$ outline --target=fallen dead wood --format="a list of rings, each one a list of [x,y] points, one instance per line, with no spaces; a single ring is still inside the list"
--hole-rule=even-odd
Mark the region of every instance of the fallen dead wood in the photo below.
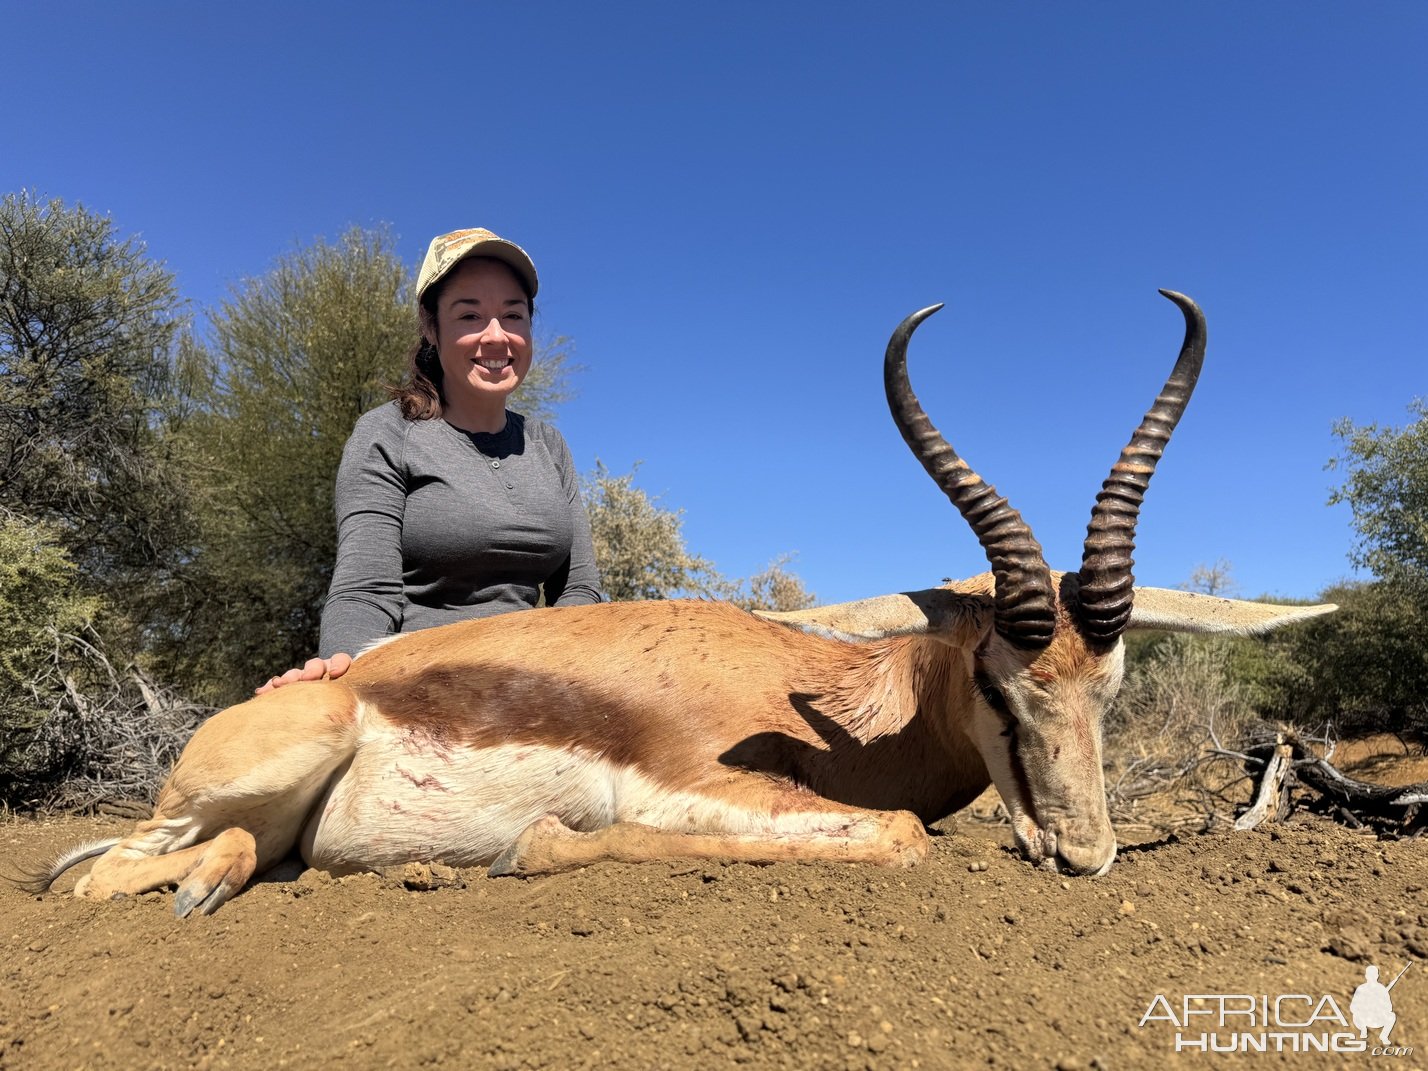
[[[1302,785],[1316,794],[1304,804],[1348,825],[1392,836],[1418,836],[1428,829],[1428,781],[1402,786],[1379,785],[1347,776],[1331,764],[1332,746],[1328,756],[1318,754],[1308,741],[1291,731],[1279,730],[1272,740],[1257,741],[1239,753],[1216,748],[1216,755],[1240,759],[1256,783],[1255,800],[1235,822],[1236,830],[1254,829],[1265,820],[1284,819],[1295,805],[1294,788]]]
[[[1234,823],[1235,830],[1247,830],[1255,828],[1267,818],[1279,819],[1286,815],[1291,805],[1289,779],[1293,769],[1293,746],[1287,743],[1277,742],[1266,764],[1258,785],[1253,803]]]

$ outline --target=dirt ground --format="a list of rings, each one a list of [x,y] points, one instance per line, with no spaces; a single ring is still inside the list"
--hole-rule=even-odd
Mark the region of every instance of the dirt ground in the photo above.
[[[1257,832],[1162,836],[1127,831],[1120,858],[1105,878],[1072,880],[1032,868],[1013,853],[1003,830],[960,820],[939,831],[929,863],[907,872],[834,865],[606,864],[555,877],[524,880],[428,869],[336,879],[297,868],[255,885],[209,918],[175,920],[169,893],[99,904],[67,896],[80,867],[42,898],[0,886],[0,1067],[41,1071],[81,1068],[698,1068],[730,1066],[852,1069],[989,1067],[1083,1069],[1220,1066],[1428,1068],[1428,839],[1382,841],[1307,815]],[[77,841],[121,833],[130,823],[108,818],[0,821],[0,871],[32,864]],[[1356,1040],[1349,1003],[1370,964],[1388,981],[1414,962],[1390,995],[1397,1017],[1386,1055],[1293,1049]],[[1360,754],[1361,773],[1398,784],[1423,777],[1422,763]],[[1262,1043],[1267,1052],[1208,1054],[1200,1046]]]

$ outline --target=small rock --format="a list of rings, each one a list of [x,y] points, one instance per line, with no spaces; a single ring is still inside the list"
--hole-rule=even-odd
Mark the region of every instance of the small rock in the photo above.
[[[1119,914],[1123,916],[1130,916],[1136,914],[1136,906],[1132,901],[1126,900],[1122,900],[1119,910]]]
[[[406,888],[413,891],[432,891],[440,888],[461,886],[460,874],[453,868],[437,863],[409,863],[401,867],[399,873],[400,883]]]
[[[410,889],[420,889],[428,887],[431,881],[430,867],[426,864],[413,862],[394,869],[396,873],[390,873],[390,877],[395,878],[397,882]],[[389,876],[385,872],[383,876]]]
[[[1366,933],[1355,927],[1346,927],[1328,941],[1326,948],[1329,952],[1344,959],[1356,962],[1365,962],[1373,959],[1374,947]]]

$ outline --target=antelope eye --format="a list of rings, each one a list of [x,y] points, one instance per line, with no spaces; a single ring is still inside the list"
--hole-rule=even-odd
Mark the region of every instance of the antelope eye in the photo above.
[[[1007,719],[1011,717],[1010,709],[1003,692],[985,673],[979,672],[975,676],[975,682],[985,702],[996,712]]]

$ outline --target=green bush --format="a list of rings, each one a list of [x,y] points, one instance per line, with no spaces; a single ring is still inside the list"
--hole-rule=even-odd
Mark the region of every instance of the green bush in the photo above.
[[[115,800],[152,801],[162,780],[199,721],[210,712],[152,683],[134,665],[112,663],[94,621],[104,611],[103,601],[80,590],[80,574],[52,528],[30,519],[0,512],[0,804],[20,808],[46,807],[80,809]]]
[[[1340,734],[1387,732],[1423,736],[1428,732],[1428,611],[1409,589],[1399,583],[1378,581],[1339,585],[1325,591],[1321,599],[1339,604],[1339,612],[1285,630],[1264,641],[1259,662],[1245,669],[1256,691],[1256,700],[1266,717],[1312,730],[1331,724]]]
[[[0,798],[11,797],[14,788],[54,776],[57,757],[36,746],[37,733],[66,701],[66,677],[73,681],[75,670],[65,636],[85,628],[99,609],[99,601],[78,591],[76,566],[59,543],[58,534],[47,526],[12,514],[0,514]]]

